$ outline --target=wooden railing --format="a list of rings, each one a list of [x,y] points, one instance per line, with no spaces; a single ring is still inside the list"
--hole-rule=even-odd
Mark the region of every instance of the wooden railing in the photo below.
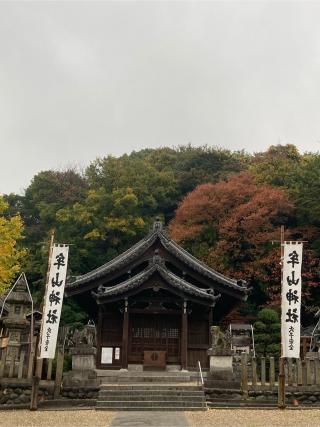
[[[8,354],[8,348],[3,348],[0,353],[1,354],[0,361],[0,379],[4,378],[31,379],[33,375],[34,371],[34,367],[35,361],[34,354],[28,354],[25,350],[21,350],[17,355],[13,354]],[[54,363],[54,359],[47,359],[47,361],[44,365],[42,372],[42,378],[48,380],[52,379],[53,364],[57,365],[56,364],[56,360]]]
[[[255,357],[249,358],[247,354],[241,354],[241,383],[244,394],[250,390],[274,390],[277,386],[279,361],[273,357],[263,357],[257,358]],[[286,359],[285,366],[285,371],[286,385],[289,387],[300,387],[300,386],[316,388],[320,387],[320,359],[306,358],[305,360],[297,359]]]

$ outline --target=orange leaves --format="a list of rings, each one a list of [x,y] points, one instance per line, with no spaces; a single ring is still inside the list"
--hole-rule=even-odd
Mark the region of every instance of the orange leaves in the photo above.
[[[237,278],[258,279],[269,284],[278,283],[280,279],[279,250],[271,247],[271,240],[279,240],[279,226],[285,224],[293,211],[293,206],[284,192],[266,185],[260,185],[255,182],[253,175],[248,172],[244,172],[233,176],[227,181],[220,182],[216,184],[206,184],[198,186],[193,192],[189,193],[180,205],[170,226],[171,237],[183,243],[204,240],[211,229],[215,229],[217,238],[208,249],[204,260],[215,269]]]
[[[281,225],[294,208],[283,191],[267,186],[257,185],[251,173],[245,172],[233,176],[228,181],[215,184],[206,184],[198,186],[193,192],[189,193],[177,209],[175,218],[170,225],[171,234],[173,238],[181,241],[197,237],[204,227],[211,226],[218,227],[220,239],[240,242],[244,237],[254,243],[262,242],[269,238],[269,234],[275,231],[276,225]]]
[[[286,232],[285,238],[295,240],[307,240],[311,243],[305,246],[303,266],[303,297],[306,310],[315,311],[318,281],[319,261],[312,249],[312,242],[316,241],[318,231],[314,227],[308,226],[296,228],[290,226],[295,213],[295,208],[285,192],[281,189],[257,183],[253,175],[248,172],[244,172],[233,176],[227,181],[220,182],[216,184],[206,184],[198,186],[195,190],[187,195],[178,208],[175,216],[170,225],[171,236],[180,242],[195,255],[220,272],[238,279],[242,278],[248,280],[250,285],[259,292],[253,292],[253,302],[258,305],[264,304],[279,305],[280,299],[281,268],[280,263],[280,226],[285,224]],[[273,246],[271,241],[278,241]]]

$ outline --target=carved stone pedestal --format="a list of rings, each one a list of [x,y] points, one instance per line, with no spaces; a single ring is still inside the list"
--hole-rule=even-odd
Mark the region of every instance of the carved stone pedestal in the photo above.
[[[64,374],[63,380],[64,386],[80,386],[97,385],[96,364],[96,335],[94,323],[90,321],[80,330],[76,330],[72,337],[72,341],[75,346],[69,350],[72,357],[72,370]]]
[[[94,371],[96,367],[96,348],[94,347],[82,346],[84,347],[76,347],[71,349],[72,361],[72,370],[75,371]]]
[[[211,330],[212,347],[207,351],[210,361],[210,371],[206,382],[208,387],[229,388],[235,388],[239,387],[239,382],[234,380],[233,369],[233,358],[231,349],[230,336],[221,332],[219,327],[213,326]]]
[[[97,382],[95,369],[96,367],[96,348],[87,346],[80,346],[71,349],[72,361],[72,370],[64,374],[63,381],[64,386],[87,386],[96,385]]]
[[[233,381],[233,359],[232,355],[217,355],[215,351],[209,348],[208,353],[210,361],[210,380],[218,380]]]

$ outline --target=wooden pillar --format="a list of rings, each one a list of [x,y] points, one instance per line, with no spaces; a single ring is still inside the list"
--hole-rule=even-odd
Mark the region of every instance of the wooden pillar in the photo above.
[[[247,357],[248,357],[246,353],[242,353],[241,356],[241,388],[244,400],[248,398],[248,370],[247,361],[248,363]]]
[[[261,357],[261,386],[264,387],[265,387],[266,383],[266,359],[265,357]]]
[[[64,355],[64,350],[63,346],[57,346],[56,357],[56,372],[54,388],[54,399],[58,399],[60,395],[62,382],[63,375]]]
[[[123,322],[123,326],[122,347],[122,369],[127,369],[128,367],[128,342],[129,322],[128,301],[126,298],[125,303],[124,313]]]
[[[270,366],[269,377],[270,389],[274,389],[273,388],[275,384],[275,364],[274,357],[270,357]]]
[[[101,368],[101,360],[102,342],[101,338],[102,332],[103,318],[103,314],[101,306],[99,306],[98,315],[98,319],[97,338],[97,345],[96,362],[96,366],[99,368]]]
[[[208,342],[210,348],[211,346],[211,328],[213,325],[213,307],[211,307],[209,308],[208,319]]]
[[[188,328],[187,307],[187,302],[185,301],[184,300],[182,313],[181,332],[181,369],[183,370],[187,370],[187,352],[188,342],[187,338],[188,334]]]
[[[35,367],[35,371],[33,376],[32,377],[32,388],[31,393],[30,410],[38,410],[39,386],[42,374],[43,363],[43,359],[38,358],[39,352],[39,334],[38,334],[36,339],[35,354],[35,361],[34,363]]]
[[[252,357],[251,363],[252,371],[252,385],[253,389],[256,389],[257,385],[257,368],[256,357]]]

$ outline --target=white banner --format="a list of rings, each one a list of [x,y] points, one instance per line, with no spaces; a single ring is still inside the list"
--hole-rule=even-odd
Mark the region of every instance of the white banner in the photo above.
[[[282,357],[293,358],[300,358],[300,329],[301,321],[300,317],[301,305],[301,271],[303,244],[299,242],[284,242],[284,249],[283,267],[282,288],[281,322]]]
[[[54,358],[58,333],[60,319],[64,292],[67,269],[69,247],[65,245],[60,245],[56,244],[53,246],[49,276],[49,281],[46,286],[46,295],[42,321],[40,344],[40,358]]]

